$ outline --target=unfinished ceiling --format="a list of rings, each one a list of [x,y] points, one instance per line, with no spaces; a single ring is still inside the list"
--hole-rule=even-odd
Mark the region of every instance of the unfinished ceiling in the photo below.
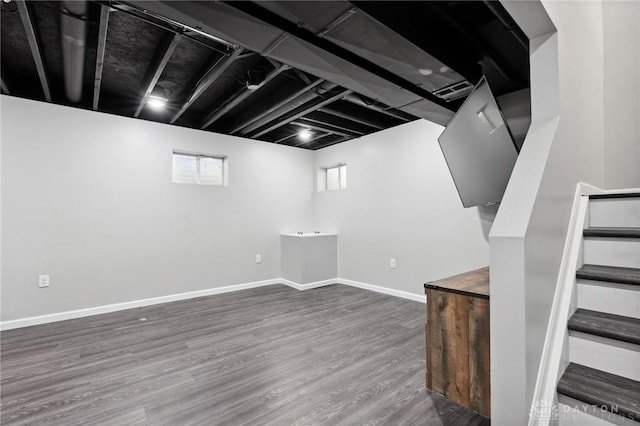
[[[529,87],[528,41],[497,1],[275,1],[271,2],[177,1],[91,1],[3,1],[1,12],[1,67],[2,93],[11,95],[305,148],[318,149],[420,118],[445,125],[484,74],[496,96]],[[298,136],[300,129],[310,129],[311,137],[302,141]],[[164,108],[152,109],[153,101],[168,102]]]

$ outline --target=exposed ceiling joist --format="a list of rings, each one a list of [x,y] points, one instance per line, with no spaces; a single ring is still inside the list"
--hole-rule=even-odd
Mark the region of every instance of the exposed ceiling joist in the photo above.
[[[288,105],[295,100],[314,89],[321,84],[324,83],[324,79],[318,79],[310,84],[292,94],[279,102],[276,103],[257,115],[236,125],[229,133],[234,134],[241,131],[246,133],[260,126],[262,121],[272,114]]]
[[[163,16],[152,11],[145,7],[140,7],[133,5],[111,0],[95,0],[95,2],[135,17],[150,24],[171,32],[179,33],[193,41],[204,46],[222,53],[225,53],[217,47],[203,42],[197,38],[193,37],[192,34],[196,34],[217,44],[233,49],[240,48],[237,45],[221,38],[205,32],[198,28],[183,24],[168,17]]]
[[[351,114],[345,112],[339,111],[334,108],[330,107],[326,107],[319,109],[319,111],[338,117],[342,118],[361,124],[375,128],[381,130],[385,127],[376,123],[372,120],[368,120],[364,118]]]
[[[299,78],[306,84],[308,85],[311,84],[311,80],[302,72],[300,70],[294,69],[294,71]]]
[[[345,132],[350,134],[353,136],[361,136],[366,134],[367,132],[362,130],[361,128],[359,129],[348,126],[343,122],[338,123],[324,119],[326,117],[318,117],[315,115],[311,116],[311,114],[315,114],[319,111],[313,111],[313,112],[301,118],[306,122],[311,123],[317,126],[324,126]],[[363,127],[359,125],[355,126]]]
[[[489,61],[494,68],[502,77],[506,81],[512,82],[520,86],[527,86],[528,83],[521,81],[516,75],[508,66],[491,48],[481,41],[479,37],[461,24],[448,13],[446,9],[436,2],[424,2],[428,7],[444,21],[446,22],[460,34],[464,37],[469,45],[474,46],[482,53],[484,58]],[[472,83],[477,83],[477,80]]]
[[[178,112],[174,115],[170,121],[170,123],[175,123],[184,113],[224,72],[243,52],[242,49],[238,48],[230,55],[222,57],[218,62],[208,70],[196,86],[186,102],[182,106]]]
[[[382,106],[376,103],[371,103],[367,102],[359,96],[355,94],[350,94],[343,99],[357,105],[363,106],[370,109],[401,120],[405,122],[411,121],[415,118],[410,118],[409,114],[398,111],[392,110]]]
[[[489,0],[483,0],[483,2],[496,17],[501,21],[503,25],[507,30],[511,32],[514,37],[523,48],[528,52],[529,46],[529,41],[526,36],[522,31],[517,25],[513,19],[504,8],[498,7],[495,1]]]
[[[181,38],[181,34],[174,33],[172,34],[167,34],[162,38],[150,63],[144,80],[146,88],[141,101],[133,117],[138,117],[149,99],[150,96],[163,72],[178,44]]]
[[[246,87],[237,95],[226,102],[219,108],[204,119],[200,127],[204,129],[208,127],[221,117],[245,100],[257,92],[280,74],[291,68],[287,65],[284,65],[276,63],[278,66],[275,70],[271,71],[264,79],[258,88],[251,89]]]
[[[2,91],[2,93],[6,94],[10,94],[11,93],[8,85],[6,81],[6,77],[7,75],[5,70],[1,63],[0,64],[0,87]]]
[[[353,91],[346,89],[318,103],[306,108],[299,112],[288,115],[262,130],[260,130],[255,134],[252,135],[253,138],[257,138],[272,131],[301,117],[324,106],[343,98]]]
[[[3,93],[8,94],[10,94],[10,91],[5,81],[5,78],[3,74],[1,77],[0,75],[0,87]]]
[[[45,99],[50,103],[52,100],[47,72],[44,61],[41,44],[37,30],[34,24],[33,14],[25,0],[16,0],[16,1],[21,19],[27,38],[33,59],[35,63],[37,71],[44,95]]]
[[[107,37],[110,8],[108,6],[100,5],[101,9],[100,16],[98,36],[96,55],[96,61],[94,83],[93,101],[92,105],[94,110],[98,109],[100,94],[101,90],[102,74],[104,66],[104,59],[106,48],[106,41]]]
[[[274,143],[279,144],[285,141],[293,138],[297,136],[297,133],[291,133],[273,142]]]
[[[452,106],[434,95],[430,92],[405,79],[381,66],[358,55],[349,50],[311,32],[304,28],[253,2],[242,2],[225,1],[224,3],[234,8],[266,23],[282,31],[283,35],[279,38],[291,35],[310,44],[357,66],[420,97],[428,100],[452,112]]]
[[[256,53],[251,51],[245,51],[236,57],[237,60],[246,58],[251,56],[256,55]]]
[[[330,125],[322,124],[314,122],[309,122],[301,120],[296,121],[292,121],[291,124],[307,128],[314,130],[322,131],[342,136],[347,136],[352,137],[361,134],[358,132],[347,132],[342,129],[338,128],[334,128]]]

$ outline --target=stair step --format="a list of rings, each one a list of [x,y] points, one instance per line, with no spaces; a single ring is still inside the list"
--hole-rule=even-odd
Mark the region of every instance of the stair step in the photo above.
[[[557,389],[558,393],[575,399],[608,411],[640,422],[640,382],[630,379],[587,367],[579,364],[570,363],[558,383]]]
[[[584,229],[583,233],[584,237],[603,237],[626,238],[640,238],[640,227],[592,227],[590,228]]]
[[[589,198],[593,200],[594,199],[608,199],[631,198],[640,198],[640,193],[636,192],[630,192],[628,193],[619,193],[599,194],[595,194],[589,195]]]
[[[586,264],[577,270],[576,275],[577,279],[585,279],[635,285],[640,285],[640,269],[634,268],[607,266]]]
[[[624,342],[640,345],[640,319],[583,309],[577,309],[569,320],[568,325],[569,330],[580,332],[602,337],[613,339]]]

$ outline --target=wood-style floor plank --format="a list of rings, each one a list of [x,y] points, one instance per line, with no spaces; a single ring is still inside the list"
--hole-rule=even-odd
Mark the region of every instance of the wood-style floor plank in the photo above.
[[[282,285],[259,288],[2,332],[0,351],[0,424],[5,425],[126,425],[351,425],[360,424],[489,425],[489,421],[469,410],[425,389],[424,304],[339,285],[301,292]]]

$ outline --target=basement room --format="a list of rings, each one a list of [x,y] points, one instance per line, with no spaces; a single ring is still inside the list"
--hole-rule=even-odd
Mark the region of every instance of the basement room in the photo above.
[[[640,1],[592,0],[346,1],[5,0],[1,1],[0,191],[0,425],[477,425],[638,425],[640,416]]]

